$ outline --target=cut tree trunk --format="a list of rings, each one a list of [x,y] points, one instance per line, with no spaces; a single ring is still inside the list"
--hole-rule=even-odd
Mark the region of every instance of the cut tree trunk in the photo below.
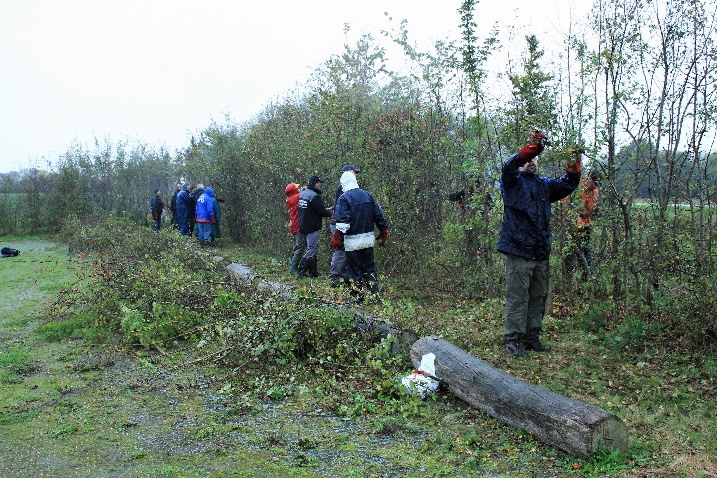
[[[435,353],[435,374],[449,390],[464,401],[496,418],[501,419],[516,428],[521,428],[548,444],[555,446],[571,454],[586,458],[597,451],[600,446],[611,448],[624,452],[628,443],[628,434],[626,426],[618,417],[596,406],[560,395],[547,389],[512,376],[475,357],[443,339],[429,336],[421,338],[413,344],[410,355],[414,366],[418,367],[424,354]]]

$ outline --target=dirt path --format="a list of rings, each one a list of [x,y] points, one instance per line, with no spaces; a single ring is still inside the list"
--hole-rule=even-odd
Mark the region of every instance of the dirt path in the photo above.
[[[0,294],[0,477],[76,477],[219,476],[413,476],[402,464],[401,454],[424,440],[420,433],[393,435],[389,441],[372,433],[359,420],[346,421],[313,402],[313,396],[298,396],[278,402],[244,403],[221,392],[221,385],[206,386],[212,371],[198,368],[172,367],[187,357],[161,355],[149,350],[119,350],[111,346],[89,346],[81,339],[48,342],[35,332],[48,318],[41,315],[42,304],[52,300],[63,285],[74,283],[77,272],[66,248],[46,241],[26,241],[11,245],[21,250],[20,257],[0,259],[0,271],[6,280]]]

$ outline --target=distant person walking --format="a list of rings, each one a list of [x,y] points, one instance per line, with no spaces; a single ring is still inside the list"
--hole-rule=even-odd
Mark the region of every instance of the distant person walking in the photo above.
[[[581,179],[580,183],[581,187],[580,204],[578,212],[578,216],[574,224],[568,231],[573,243],[572,251],[565,260],[568,269],[571,273],[579,263],[581,267],[584,279],[588,277],[592,268],[592,250],[590,245],[591,235],[593,228],[593,220],[598,211],[598,201],[600,197],[600,190],[598,185],[599,175],[597,171],[593,170],[586,178]],[[567,205],[568,198],[565,199]]]
[[[161,220],[165,204],[164,203],[161,198],[161,189],[155,189],[154,194],[151,201],[151,210],[154,221],[152,229],[155,231],[159,231],[161,227]]]

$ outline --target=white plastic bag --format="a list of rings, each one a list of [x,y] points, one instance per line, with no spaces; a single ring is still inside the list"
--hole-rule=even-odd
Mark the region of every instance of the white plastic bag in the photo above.
[[[419,368],[403,378],[402,383],[410,394],[418,393],[423,399],[437,390],[440,384],[438,380],[431,377],[435,375],[435,354],[429,353],[422,356],[421,362]]]

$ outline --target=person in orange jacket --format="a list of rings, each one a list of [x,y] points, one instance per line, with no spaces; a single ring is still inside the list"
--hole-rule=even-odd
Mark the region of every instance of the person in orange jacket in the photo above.
[[[289,215],[289,228],[292,235],[292,254],[289,272],[298,276],[299,271],[298,266],[306,248],[306,237],[299,232],[298,202],[300,192],[299,183],[288,183],[285,189],[286,199],[286,205]]]
[[[593,227],[593,220],[598,211],[598,201],[600,197],[600,190],[598,185],[599,175],[597,171],[593,170],[587,177],[582,179],[580,184],[582,189],[578,214],[574,227],[569,228],[569,233],[574,244],[575,252],[571,254],[565,259],[570,271],[574,270],[577,262],[581,265],[583,272],[587,274],[592,266],[592,251],[590,247],[590,239]],[[565,198],[565,204],[567,205],[568,198]]]

